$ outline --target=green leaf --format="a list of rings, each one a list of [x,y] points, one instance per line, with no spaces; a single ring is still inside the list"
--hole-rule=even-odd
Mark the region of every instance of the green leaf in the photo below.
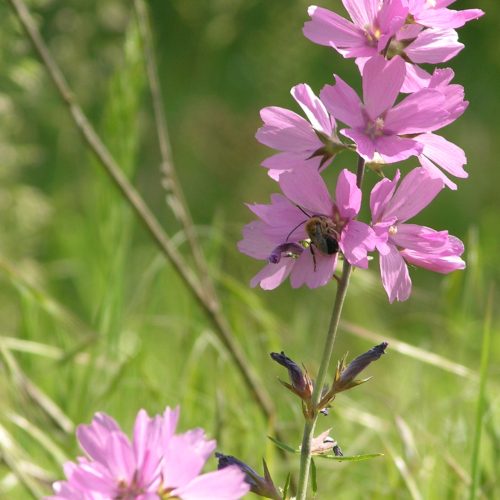
[[[321,458],[338,461],[340,462],[345,461],[350,461],[352,462],[368,460],[370,459],[379,457],[385,455],[382,453],[375,453],[371,454],[367,454],[348,456],[338,456],[327,454],[329,455],[323,454],[315,455],[315,458]]]
[[[283,443],[275,438],[271,437],[273,436],[268,436],[269,439],[273,442],[280,448],[285,451],[292,453],[300,453],[300,450],[294,448],[284,443]]]
[[[311,459],[311,487],[314,495],[316,495],[318,489],[317,484],[317,478],[316,467],[315,463],[313,459]]]
[[[288,473],[283,489],[283,497],[282,495],[283,500],[286,500],[288,494],[289,486],[290,488],[291,477],[291,473]]]

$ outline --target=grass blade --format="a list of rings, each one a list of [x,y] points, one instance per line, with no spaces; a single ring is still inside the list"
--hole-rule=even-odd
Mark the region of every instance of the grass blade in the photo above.
[[[479,385],[476,416],[472,456],[471,459],[471,482],[469,494],[469,499],[474,500],[477,498],[479,485],[481,440],[483,423],[486,407],[486,382],[488,374],[488,370],[490,354],[492,309],[494,301],[494,289],[491,287],[483,327],[483,336],[481,357]]]

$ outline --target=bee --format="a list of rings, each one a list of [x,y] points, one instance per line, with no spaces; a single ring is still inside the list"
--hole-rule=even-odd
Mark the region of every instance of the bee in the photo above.
[[[314,271],[316,271],[316,260],[315,249],[324,255],[333,255],[339,252],[338,234],[334,222],[328,216],[322,215],[310,215],[303,209],[297,205],[297,208],[309,218],[307,220],[302,222],[291,231],[287,236],[287,240],[297,228],[304,224],[305,230],[310,240],[309,248],[313,257]]]
[[[328,217],[321,215],[316,215],[309,218],[309,219],[305,224],[305,229],[311,241],[311,244],[315,246],[320,252],[326,255],[333,255],[339,251],[339,246],[337,238],[337,233],[333,221]]]

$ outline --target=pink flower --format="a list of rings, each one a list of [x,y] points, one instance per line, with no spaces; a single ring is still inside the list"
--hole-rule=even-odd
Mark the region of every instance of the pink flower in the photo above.
[[[459,28],[469,21],[477,19],[485,14],[481,9],[469,9],[458,11],[446,8],[456,0],[406,0],[410,13],[416,23],[425,26],[437,28]]]
[[[309,7],[308,12],[312,19],[304,24],[304,35],[313,42],[334,48],[346,58],[354,57],[361,71],[368,58],[380,54],[392,59],[399,54],[406,62],[406,71],[404,83],[401,88],[401,92],[414,92],[428,85],[430,75],[417,65],[424,63],[436,64],[448,61],[459,53],[464,47],[458,40],[458,35],[453,28],[462,26],[466,21],[482,16],[483,12],[477,9],[458,12],[444,8],[452,2],[445,0],[386,0],[382,2],[378,0],[343,0],[343,4],[351,17],[352,23],[335,13],[317,6]]]
[[[368,61],[363,70],[363,91],[364,105],[360,100],[355,91],[336,75],[336,85],[326,85],[321,92],[321,98],[327,108],[339,120],[347,124],[350,128],[341,130],[342,134],[350,138],[357,144],[357,153],[367,161],[375,161],[381,163],[392,163],[404,160],[413,155],[420,155],[423,150],[423,145],[408,135],[434,131],[449,123],[450,113],[445,94],[438,89],[423,89],[410,95],[394,106],[405,76],[405,66],[403,60],[398,57],[388,61],[379,55]]]
[[[367,252],[374,249],[374,233],[368,225],[354,220],[360,210],[361,198],[361,191],[356,185],[356,176],[347,170],[341,172],[337,181],[335,202],[331,199],[326,186],[316,169],[307,167],[280,174],[279,183],[286,197],[278,194],[271,196],[271,205],[250,205],[249,208],[261,219],[248,224],[243,231],[244,239],[238,243],[239,250],[254,258],[267,261],[267,265],[252,279],[251,284],[267,290],[277,288],[289,275],[292,287],[296,288],[304,285],[313,288],[325,285],[331,280],[335,270],[339,251],[341,251],[348,262],[357,267],[368,268]]]
[[[180,410],[167,408],[163,415],[150,418],[143,409],[137,414],[132,441],[123,433],[116,422],[110,417],[101,413],[96,414],[91,424],[78,426],[77,435],[81,446],[88,456],[79,458],[77,463],[66,463],[64,468],[67,481],[54,483],[55,495],[47,498],[53,500],[111,500],[119,498],[141,500],[162,500],[166,495],[184,500],[209,500],[215,497],[224,500],[235,500],[241,497],[250,489],[244,480],[244,475],[236,467],[221,471],[200,475],[201,470],[210,454],[214,451],[216,441],[207,441],[201,428],[178,435],[174,434]]]
[[[441,180],[432,176],[423,167],[410,171],[396,188],[400,175],[398,170],[393,180],[384,179],[376,184],[371,193],[370,203],[372,215],[372,226],[377,236],[376,247],[380,254],[380,268],[383,285],[391,303],[395,300],[405,301],[411,293],[411,281],[406,263],[441,273],[447,273],[465,267],[465,263],[460,257],[464,250],[462,242],[445,231],[439,231],[423,226],[405,223],[406,221],[418,213],[430,203],[444,186]]]
[[[314,5],[309,7],[308,12],[312,20],[305,23],[303,31],[305,36],[315,43],[331,47],[335,49],[347,58],[354,57],[370,57],[383,52],[389,41],[405,23],[408,13],[408,9],[404,4],[403,0],[392,0],[381,3],[377,0],[343,0],[343,3],[353,22],[347,20],[334,12]]]
[[[297,114],[281,107],[267,107],[261,110],[261,117],[264,124],[257,132],[256,137],[262,144],[283,152],[275,155],[265,160],[262,165],[269,169],[269,175],[277,180],[281,172],[289,170],[307,163],[319,168],[327,165],[337,152],[344,148],[336,136],[335,127],[335,119],[328,113],[323,104],[307,84],[300,84],[292,88],[291,93],[297,103],[301,106],[309,121],[306,120]]]
[[[446,174],[441,171],[438,166],[447,173],[459,178],[467,178],[468,174],[463,167],[466,163],[466,157],[464,151],[459,147],[440,136],[432,133],[425,133],[412,138],[422,145],[423,149],[420,155],[418,156],[421,166],[427,169],[433,176],[441,178],[445,185],[454,190],[457,188],[456,184],[449,179]],[[445,69],[436,69],[433,74],[429,83],[429,88],[438,89],[445,97],[445,107],[449,114],[445,124],[451,123],[456,119],[463,114],[469,103],[464,100],[464,90],[462,86],[455,84],[449,84],[455,73],[449,68]]]

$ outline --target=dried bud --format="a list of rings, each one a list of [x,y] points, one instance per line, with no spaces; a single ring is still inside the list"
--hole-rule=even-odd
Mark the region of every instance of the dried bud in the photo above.
[[[309,401],[312,395],[313,389],[313,383],[306,371],[305,374],[300,367],[292,360],[286,356],[283,351],[280,353],[271,353],[271,358],[278,363],[286,368],[287,368],[291,384],[289,384],[280,380],[283,385],[296,394],[305,401]]]
[[[313,439],[311,445],[311,452],[313,455],[326,454],[331,451],[337,446],[337,442],[328,434],[332,430],[327,428],[327,430]]]
[[[218,468],[219,470],[229,466],[237,466],[245,475],[245,480],[250,486],[251,491],[262,497],[269,498],[275,500],[281,500],[282,498],[274,484],[271,477],[265,460],[263,460],[264,473],[264,477],[260,476],[259,474],[246,464],[238,459],[232,456],[219,453],[214,453],[218,459]]]
[[[388,345],[386,341],[372,348],[368,351],[354,359],[346,368],[343,359],[338,366],[333,388],[335,393],[337,393],[354,387],[364,382],[369,379],[361,380],[355,380],[355,377],[359,375],[370,363],[379,359],[385,351]]]

